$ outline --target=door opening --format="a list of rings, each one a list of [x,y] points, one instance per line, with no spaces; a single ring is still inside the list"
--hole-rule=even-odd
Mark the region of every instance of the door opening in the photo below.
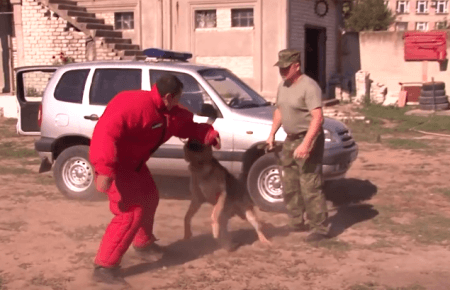
[[[317,81],[317,82],[322,89],[323,93],[325,93],[326,87],[326,28],[322,27],[317,27],[305,25],[305,34],[304,71],[305,74]]]

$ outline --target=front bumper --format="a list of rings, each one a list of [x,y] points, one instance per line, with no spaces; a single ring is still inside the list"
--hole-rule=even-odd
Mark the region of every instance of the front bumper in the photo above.
[[[344,178],[347,172],[357,157],[359,152],[359,149],[356,143],[352,147],[344,149],[340,148],[333,148],[326,150],[323,161],[322,172],[323,170],[323,176],[325,180],[331,180],[335,179]]]

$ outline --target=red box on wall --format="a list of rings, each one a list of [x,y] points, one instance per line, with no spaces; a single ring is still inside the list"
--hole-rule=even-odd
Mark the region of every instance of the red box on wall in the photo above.
[[[438,61],[442,61],[446,59],[447,53],[447,36],[446,31],[434,31],[424,32],[412,31],[408,31],[404,33],[404,57],[405,61],[420,61],[425,60]]]

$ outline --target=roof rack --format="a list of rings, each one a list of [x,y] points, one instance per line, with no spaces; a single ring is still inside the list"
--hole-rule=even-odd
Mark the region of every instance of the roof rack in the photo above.
[[[192,58],[192,54],[191,53],[183,52],[178,52],[169,50],[165,50],[156,48],[150,48],[143,50],[143,54],[147,57],[146,61],[148,61],[157,60],[155,61],[163,60],[182,61],[187,62],[188,59]]]

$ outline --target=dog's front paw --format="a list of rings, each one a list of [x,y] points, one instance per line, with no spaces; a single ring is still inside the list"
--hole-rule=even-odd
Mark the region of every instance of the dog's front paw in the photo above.
[[[212,230],[213,236],[215,239],[219,238],[219,223],[212,223]]]
[[[259,240],[263,245],[268,246],[272,246],[272,242],[265,237],[265,236],[261,234],[260,236],[259,234]]]

